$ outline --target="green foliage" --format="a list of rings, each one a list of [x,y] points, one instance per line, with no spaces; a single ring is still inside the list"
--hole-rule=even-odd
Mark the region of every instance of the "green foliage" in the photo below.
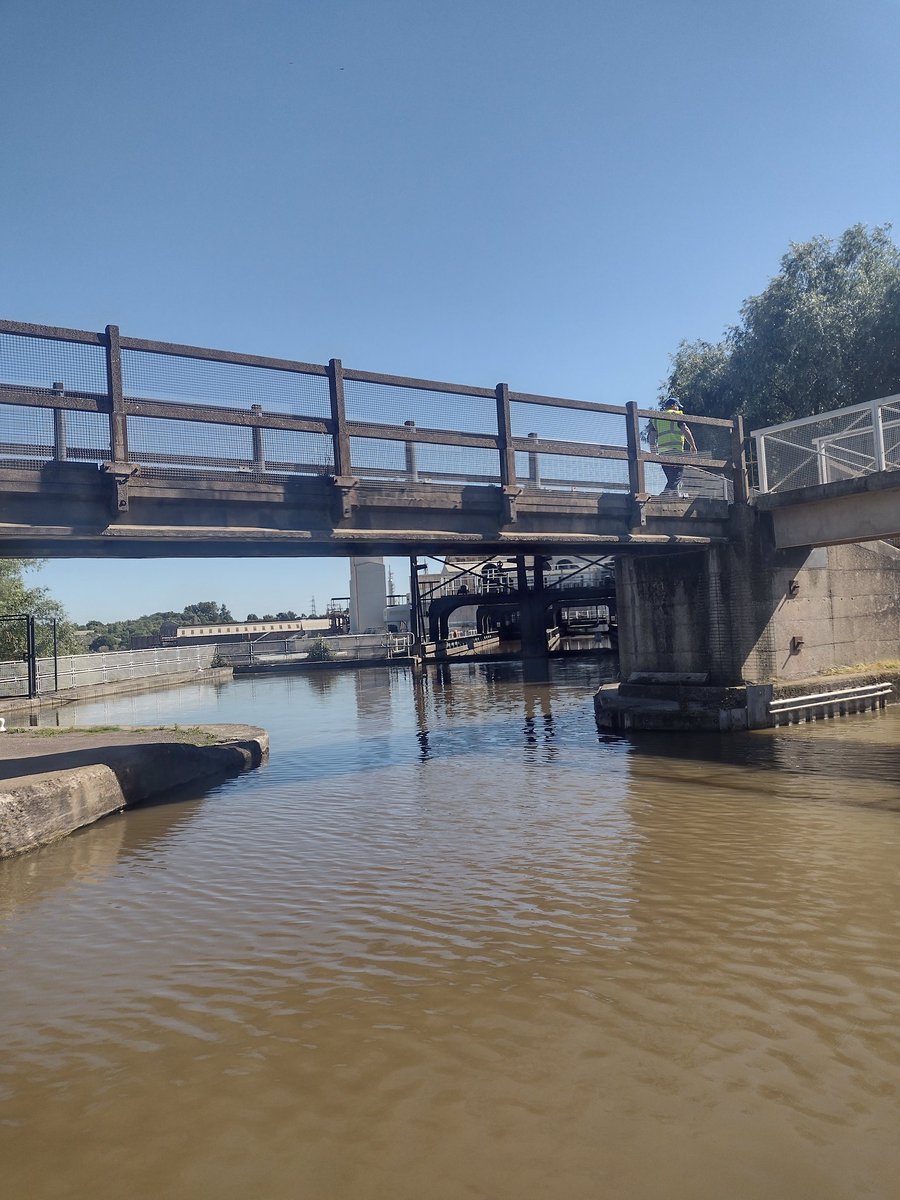
[[[37,621],[36,632],[38,656],[52,654],[52,619],[57,621],[57,645],[60,653],[77,653],[84,649],[62,605],[50,596],[48,589],[40,587],[29,587],[25,580],[26,573],[40,568],[40,562],[0,559],[0,615],[34,615]],[[0,660],[20,659],[26,652],[27,644],[24,622],[0,622]]]
[[[328,661],[334,658],[334,650],[321,638],[317,638],[311,644],[307,654],[307,660],[317,662]]]
[[[191,624],[200,625],[224,623],[230,623],[234,621],[233,616],[224,604],[218,605],[213,601],[204,601],[186,606],[181,616],[180,624]]]
[[[292,609],[285,612],[279,612],[274,615],[270,614],[266,614],[261,617],[255,613],[247,613],[246,622],[277,621],[292,621],[300,619],[297,614]],[[229,616],[228,620],[232,620]]]
[[[688,413],[720,417],[743,413],[748,430],[900,392],[900,251],[890,237],[890,226],[868,228],[856,224],[835,241],[821,236],[792,246],[781,261],[781,269],[761,294],[747,299],[741,307],[741,323],[728,329],[719,344],[683,341],[677,349],[663,395],[678,395]]]

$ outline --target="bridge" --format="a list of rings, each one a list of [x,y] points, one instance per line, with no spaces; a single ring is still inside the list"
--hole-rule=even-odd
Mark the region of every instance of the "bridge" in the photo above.
[[[349,370],[337,358],[320,365],[123,337],[117,326],[91,332],[0,321],[0,555],[79,557],[453,555],[515,557],[561,554],[615,558],[620,660],[623,675],[645,671],[699,675],[721,686],[797,677],[849,662],[900,657],[900,550],[848,544],[900,535],[897,398],[827,416],[831,424],[797,433],[784,426],[756,432],[760,488],[750,494],[742,423],[688,415],[700,450],[684,459],[651,452],[646,427],[659,411],[512,391],[506,383],[482,387]],[[687,462],[688,498],[661,497],[664,464]]]
[[[0,321],[0,495],[3,499],[0,555],[139,557],[166,556],[322,556],[367,554],[597,552],[609,547],[698,547],[727,539],[730,502],[747,496],[741,421],[691,418],[701,452],[690,457],[691,500],[655,498],[663,486],[662,464],[678,460],[649,451],[645,431],[656,410],[513,392],[506,384],[485,388],[349,370],[337,359],[318,365],[123,337],[115,325],[94,333]]]

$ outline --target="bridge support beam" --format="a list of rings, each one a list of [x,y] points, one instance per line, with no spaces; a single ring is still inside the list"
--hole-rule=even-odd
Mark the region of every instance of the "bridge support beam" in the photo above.
[[[540,555],[534,555],[532,585],[529,589],[525,557],[516,556],[521,651],[523,659],[545,659],[548,655],[547,624],[547,596],[544,580],[545,558]]]

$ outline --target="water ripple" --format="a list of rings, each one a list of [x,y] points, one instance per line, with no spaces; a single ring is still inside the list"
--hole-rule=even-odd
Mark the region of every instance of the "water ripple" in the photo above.
[[[401,670],[332,676],[327,687],[303,677],[240,680],[227,688],[145,696],[77,711],[78,721],[254,721],[271,731],[269,766],[176,804],[138,809],[0,868],[0,1002],[5,1019],[0,1066],[0,1138],[10,1195],[37,1200],[65,1195],[292,1200],[473,1196],[709,1200],[815,1195],[818,1200],[890,1196],[900,1165],[894,1126],[900,1083],[896,1028],[899,987],[900,712],[733,737],[599,738],[591,713],[596,669],[566,664],[549,687],[523,683],[516,669],[456,667],[431,674],[423,687]]]

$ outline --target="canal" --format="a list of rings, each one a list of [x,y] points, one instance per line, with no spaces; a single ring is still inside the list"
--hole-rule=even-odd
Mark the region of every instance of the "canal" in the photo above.
[[[406,669],[246,678],[218,687],[200,685],[64,711],[62,723],[162,724],[231,721],[258,723],[271,733],[270,763],[244,777],[114,817],[43,850],[0,864],[0,1168],[9,1200],[344,1200],[752,1200],[896,1197],[900,1163],[897,1115],[900,1092],[900,710],[747,735],[599,736],[590,702],[603,668],[586,660],[554,662],[550,684],[525,683],[515,662],[434,667],[420,686]]]

